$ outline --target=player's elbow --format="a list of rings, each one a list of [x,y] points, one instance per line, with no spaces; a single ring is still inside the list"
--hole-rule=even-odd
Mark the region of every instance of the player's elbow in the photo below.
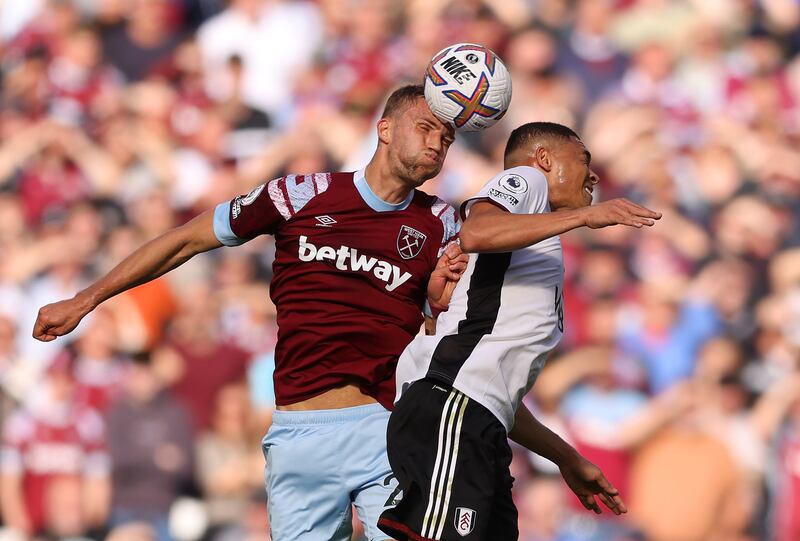
[[[459,234],[459,242],[462,252],[467,253],[474,253],[484,251],[488,248],[487,244],[488,240],[485,230],[481,230],[479,227],[475,227],[474,222],[465,222]]]
[[[214,232],[213,221],[213,211],[207,211],[180,227],[173,230],[176,240],[181,246],[181,251],[183,255],[189,258],[195,255],[221,246],[221,242],[217,238]]]

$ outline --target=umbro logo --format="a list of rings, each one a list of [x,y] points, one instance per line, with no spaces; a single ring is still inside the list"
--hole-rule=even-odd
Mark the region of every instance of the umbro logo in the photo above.
[[[338,223],[335,219],[327,215],[315,216],[318,223],[314,225],[321,227],[332,227],[332,225]]]

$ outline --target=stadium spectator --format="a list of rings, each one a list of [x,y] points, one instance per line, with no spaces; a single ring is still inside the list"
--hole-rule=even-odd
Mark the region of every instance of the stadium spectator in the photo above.
[[[530,396],[527,401],[564,436],[612,433],[601,441],[615,454],[623,442],[616,417],[597,406],[623,403],[668,414],[663,398],[701,381],[706,393],[680,421],[716,425],[712,434],[678,431],[672,424],[625,451],[637,472],[631,482],[641,488],[658,465],[692,464],[690,439],[712,458],[717,481],[744,466],[743,503],[757,507],[744,531],[755,541],[788,541],[800,535],[796,468],[798,415],[789,388],[798,371],[800,311],[798,246],[800,242],[800,12],[795,1],[721,2],[646,0],[468,0],[135,0],[33,0],[0,3],[0,315],[0,385],[15,410],[66,348],[82,348],[79,327],[74,344],[36,343],[29,338],[35,307],[72,294],[145,241],[224,200],[288,171],[358,170],[374,149],[373,126],[381,97],[401,82],[419,82],[427,60],[450,42],[477,40],[494,47],[512,71],[515,98],[506,117],[491,130],[457,137],[444,169],[429,188],[457,205],[500,167],[504,137],[515,126],[531,120],[561,120],[584,135],[600,175],[599,198],[626,197],[665,213],[659,226],[638,237],[612,230],[563,235],[568,280],[564,353],[603,350],[595,371],[564,392]],[[202,317],[186,315],[199,281],[220,309],[204,323],[222,343],[233,343],[254,358],[251,366],[237,360],[235,381],[249,377],[251,401],[270,419],[274,318],[262,289],[271,277],[273,242],[266,238],[224,255],[203,258],[188,274],[164,278],[122,294],[110,307],[116,351],[160,350]],[[598,541],[611,541],[592,517],[572,514],[567,498],[559,503],[550,469],[516,450],[522,538],[578,539],[593,527]],[[681,514],[682,497],[655,500],[645,491],[645,509],[673,528],[708,520],[709,509],[697,498],[689,516]],[[232,536],[266,538],[267,521],[262,501],[255,499]],[[75,509],[74,485],[67,482],[53,491],[64,510]],[[703,328],[680,322],[687,308],[703,313]],[[153,368],[174,378],[179,364],[156,360]],[[541,508],[568,519],[564,528],[553,528]],[[205,389],[202,407],[210,417],[215,389]],[[619,351],[620,336],[634,337],[635,347]],[[188,368],[187,374],[206,385],[203,369]],[[17,518],[0,502],[7,526]],[[124,527],[113,535],[148,536]],[[87,341],[101,341],[86,321]],[[708,494],[725,492],[711,479]],[[661,453],[669,443],[674,452],[667,461]],[[686,477],[691,488],[707,486]]]
[[[0,463],[0,507],[5,525],[27,536],[46,534],[57,538],[81,535],[104,524],[108,516],[110,492],[110,462],[105,439],[104,425],[101,414],[76,401],[73,362],[62,356],[49,367],[45,376],[3,426],[3,439]]]
[[[188,488],[193,474],[193,448],[191,420],[185,410],[167,391],[151,366],[150,352],[134,354],[127,366],[122,399],[109,411],[107,418],[109,447],[113,469],[113,500],[110,523],[114,527],[130,523],[147,523],[153,528],[159,541],[171,540],[168,527],[168,513],[174,500]]]
[[[159,353],[160,373],[166,376],[172,393],[189,411],[195,431],[209,427],[215,396],[225,385],[245,381],[250,355],[231,342],[223,339],[219,316],[219,301],[213,296],[208,284],[200,282],[191,288],[182,299],[183,305],[173,321],[167,348]]]
[[[206,90],[215,100],[223,101],[236,89],[225,69],[226,63],[234,54],[242,59],[243,77],[241,90],[243,102],[267,113],[277,122],[283,125],[291,112],[291,94],[294,78],[309,66],[313,55],[321,44],[324,33],[318,8],[314,3],[305,1],[290,2],[283,0],[233,0],[226,10],[205,22],[197,32],[206,72]],[[264,51],[281,51],[281,54],[263,54]],[[291,41],[292,47],[286,46]]]
[[[262,489],[261,476],[264,467],[262,458],[252,440],[247,388],[240,384],[231,384],[221,389],[216,395],[210,429],[200,435],[196,444],[197,455],[196,462],[198,484],[205,496],[206,507],[209,517],[211,539],[225,538],[247,516],[252,494],[260,494]]]
[[[123,373],[121,364],[122,360],[114,350],[116,339],[115,324],[109,311],[101,311],[88,322],[84,333],[69,347],[63,349],[53,363],[68,362],[74,365],[75,393],[76,401],[104,414],[119,395],[122,385]]]
[[[182,33],[181,28],[174,23],[174,10],[178,5],[167,0],[134,0],[127,8],[125,24],[108,30],[103,40],[103,50],[107,61],[115,66],[131,82],[142,80],[163,65],[178,46]]]

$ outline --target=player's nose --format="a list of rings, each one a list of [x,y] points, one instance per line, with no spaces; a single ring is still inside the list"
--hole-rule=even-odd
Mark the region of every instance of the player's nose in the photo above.
[[[428,149],[436,152],[437,154],[441,152],[443,148],[443,144],[441,134],[431,131],[428,137],[427,145]]]
[[[598,175],[592,170],[590,170],[589,174],[589,178],[592,185],[595,185],[599,183],[600,179]]]

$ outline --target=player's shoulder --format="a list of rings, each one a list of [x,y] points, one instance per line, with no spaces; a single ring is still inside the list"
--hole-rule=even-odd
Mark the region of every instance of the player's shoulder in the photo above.
[[[304,186],[309,188],[313,188],[315,193],[321,193],[327,190],[334,181],[348,175],[352,178],[352,173],[326,172],[320,172],[318,173],[289,173],[283,176],[275,178],[264,183],[262,186],[273,187],[293,187]]]
[[[284,218],[288,220],[301,211],[308,203],[322,194],[328,192],[344,174],[326,172],[322,173],[297,174],[292,173],[270,180],[257,187],[247,195],[235,200],[235,204],[245,206],[250,204],[261,196],[262,192],[266,194]],[[234,217],[238,214],[234,206]]]
[[[446,231],[453,229],[457,226],[458,220],[458,215],[455,208],[451,204],[436,196],[428,194],[416,188],[414,197],[411,206],[419,213],[427,217],[442,224]]]
[[[547,193],[547,180],[543,173],[534,167],[528,166],[515,166],[499,173],[494,180],[501,189],[517,195],[522,195],[529,191]]]
[[[448,208],[453,209],[452,205],[437,196],[428,194],[420,189],[416,189],[415,188],[411,206],[429,213],[435,217],[447,212]]]

